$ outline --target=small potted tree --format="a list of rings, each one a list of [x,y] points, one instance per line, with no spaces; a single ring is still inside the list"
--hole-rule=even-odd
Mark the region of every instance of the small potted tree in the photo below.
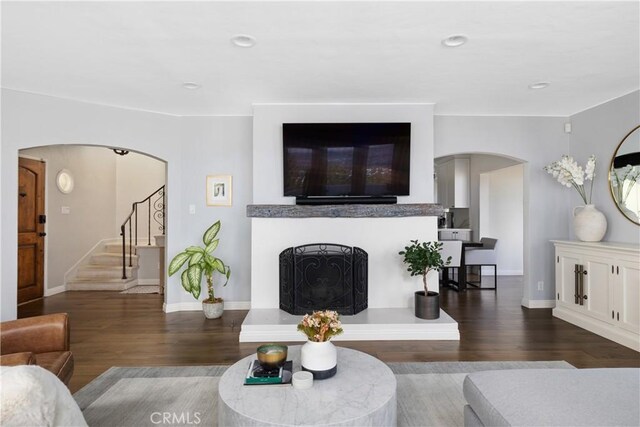
[[[223,286],[227,284],[231,274],[231,268],[220,259],[212,255],[220,242],[216,237],[221,227],[220,221],[217,221],[205,231],[202,239],[205,247],[195,246],[191,246],[176,255],[172,260],[169,266],[169,277],[186,265],[186,267],[181,276],[181,281],[183,288],[195,298],[199,299],[201,292],[201,283],[203,274],[207,282],[208,298],[202,301],[204,314],[206,318],[213,319],[221,317],[224,309],[224,303],[222,298],[216,298],[214,295],[213,282],[213,276],[216,271],[225,276],[226,280]]]
[[[420,242],[417,240],[410,240],[411,244],[405,247],[404,251],[398,253],[403,256],[403,262],[407,265],[407,269],[411,276],[422,276],[424,291],[415,291],[415,316],[424,319],[438,319],[440,310],[439,297],[438,292],[428,290],[427,279],[428,273],[432,271],[439,271],[451,263],[451,257],[448,257],[446,261],[442,259],[440,251],[443,243],[435,242]]]

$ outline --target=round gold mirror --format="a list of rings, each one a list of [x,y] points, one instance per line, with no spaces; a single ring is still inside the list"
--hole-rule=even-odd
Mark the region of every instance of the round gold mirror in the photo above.
[[[614,202],[620,211],[624,216],[635,224],[640,225],[640,184],[637,182],[640,181],[640,126],[637,126],[628,133],[622,140],[618,146],[612,158],[609,173],[609,181],[611,193]]]

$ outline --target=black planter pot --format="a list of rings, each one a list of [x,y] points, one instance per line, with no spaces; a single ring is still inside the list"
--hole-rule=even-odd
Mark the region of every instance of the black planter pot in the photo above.
[[[425,297],[425,291],[415,291],[415,316],[419,318],[426,319],[438,319],[440,312],[439,297],[439,293],[435,292],[429,291]]]

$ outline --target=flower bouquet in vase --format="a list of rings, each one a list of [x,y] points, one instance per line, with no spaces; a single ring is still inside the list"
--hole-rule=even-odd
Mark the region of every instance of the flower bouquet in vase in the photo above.
[[[311,315],[307,314],[298,325],[297,330],[302,332],[307,336],[308,340],[301,348],[301,365],[303,370],[311,372],[316,380],[329,378],[335,375],[337,371],[337,352],[335,346],[329,341],[333,337],[343,333],[342,325],[339,319],[339,314],[335,311],[325,310],[327,311],[315,311]]]
[[[573,187],[579,194],[584,202],[584,206],[575,207],[573,213],[573,224],[574,232],[577,238],[582,241],[595,242],[602,240],[607,230],[607,223],[606,218],[603,213],[596,209],[591,202],[592,198],[593,182],[595,175],[596,159],[594,155],[590,156],[584,169],[570,156],[563,155],[561,159],[548,165],[544,169],[555,178],[560,184],[570,188]],[[586,181],[591,181],[588,194],[585,187]]]

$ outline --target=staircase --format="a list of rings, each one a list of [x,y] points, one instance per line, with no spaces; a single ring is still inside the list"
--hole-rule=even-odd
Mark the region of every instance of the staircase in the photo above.
[[[139,215],[146,217],[147,237],[139,239],[146,240],[146,247],[151,247],[151,228],[152,220],[156,222],[163,236],[157,236],[156,241],[160,240],[159,246],[164,246],[165,218],[165,186],[162,186],[141,201],[133,203],[131,212],[121,226],[121,239],[99,242],[94,249],[76,264],[67,274],[74,275],[66,281],[66,290],[73,291],[122,291],[137,285],[138,281],[139,258],[136,248],[138,244]],[[164,286],[161,277],[160,287]],[[161,270],[165,269],[162,264]]]
[[[104,247],[91,254],[88,263],[80,266],[72,279],[67,281],[67,290],[72,291],[122,291],[137,285],[138,260],[138,256],[133,254],[129,257],[129,245],[126,245],[126,279],[123,279],[122,254],[122,242],[109,242],[104,245]]]

